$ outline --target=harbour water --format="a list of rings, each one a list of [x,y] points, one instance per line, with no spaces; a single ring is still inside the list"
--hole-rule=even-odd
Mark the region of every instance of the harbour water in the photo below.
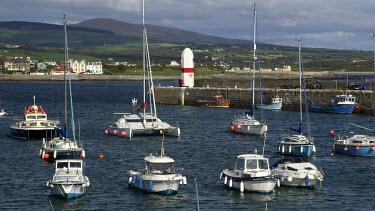
[[[331,129],[343,135],[350,132],[367,133],[363,129],[348,127],[349,121],[356,124],[372,127],[374,117],[362,115],[343,115],[311,113],[310,118],[312,135],[315,139],[317,153],[308,160],[316,165],[323,168],[325,176],[322,186],[315,189],[293,188],[278,188],[270,195],[247,193],[225,189],[219,178],[220,172],[226,168],[233,168],[238,154],[253,153],[256,148],[260,155],[263,147],[263,139],[259,137],[231,134],[229,130],[231,116],[245,111],[241,109],[227,109],[184,106],[172,106],[158,105],[158,115],[167,122],[180,125],[181,135],[180,139],[167,137],[164,140],[165,154],[175,159],[175,167],[184,169],[182,173],[187,176],[188,186],[181,186],[177,195],[169,196],[142,193],[128,188],[127,171],[143,168],[145,155],[160,152],[162,137],[136,137],[129,139],[105,135],[103,130],[113,121],[113,112],[128,112],[132,110],[131,99],[135,97],[141,103],[141,82],[97,82],[75,81],[73,85],[73,96],[76,125],[80,127],[80,136],[86,152],[85,165],[85,175],[89,177],[91,184],[85,196],[76,200],[68,201],[49,197],[50,191],[45,184],[53,176],[53,165],[42,161],[38,156],[41,141],[27,141],[15,139],[9,136],[9,125],[12,118],[22,117],[25,107],[32,104],[32,96],[36,95],[37,105],[41,105],[52,119],[58,118],[63,121],[63,82],[0,82],[0,109],[6,109],[10,115],[0,118],[1,161],[0,168],[0,210],[53,210],[77,210],[197,210],[197,203],[194,179],[197,179],[200,210],[335,210],[373,210],[375,203],[373,196],[373,185],[375,181],[375,158],[352,157],[341,155],[331,155],[333,136],[328,133]],[[267,120],[269,131],[266,138],[265,154],[270,160],[271,164],[282,157],[277,152],[277,142],[283,134],[293,133],[289,128],[298,126],[299,113],[287,111],[268,111],[263,114]],[[98,158],[100,154],[104,155],[103,159]]]

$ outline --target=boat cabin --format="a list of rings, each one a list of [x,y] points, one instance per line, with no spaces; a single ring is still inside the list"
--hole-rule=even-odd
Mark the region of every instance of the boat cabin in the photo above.
[[[173,159],[168,157],[163,157],[149,156],[145,158],[146,167],[146,171],[149,173],[154,174],[174,174],[175,172],[174,165],[174,161]]]
[[[82,165],[83,161],[81,160],[68,160],[62,159],[64,160],[56,160],[55,168],[55,172],[56,171],[60,169],[82,169]]]
[[[245,155],[240,155],[237,157],[237,161],[235,166],[235,170],[240,171],[247,171],[258,170],[256,171],[263,170],[269,170],[269,164],[268,159],[260,155],[254,155],[249,154]]]
[[[336,95],[336,96],[333,103],[336,104],[354,104],[356,99],[357,98],[351,95]]]

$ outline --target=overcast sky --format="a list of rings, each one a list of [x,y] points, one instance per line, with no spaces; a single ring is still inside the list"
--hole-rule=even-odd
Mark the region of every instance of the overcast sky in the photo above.
[[[375,0],[260,0],[256,1],[244,0],[145,0],[146,24],[150,24],[178,28],[205,34],[231,38],[252,40],[252,28],[253,4],[257,2],[258,32],[258,38],[259,42],[282,45],[296,46],[296,38],[302,36],[302,46],[343,49],[368,50],[373,50],[372,36],[375,31]],[[0,21],[25,21],[62,24],[63,13],[67,15],[68,23],[75,23],[94,18],[110,18],[131,23],[141,23],[141,0],[0,0]]]

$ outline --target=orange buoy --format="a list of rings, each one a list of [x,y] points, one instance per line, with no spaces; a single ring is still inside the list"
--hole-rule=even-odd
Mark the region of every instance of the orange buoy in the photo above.
[[[101,153],[99,156],[100,159],[103,159],[104,157],[103,153],[102,155]]]
[[[329,132],[332,136],[334,134],[334,130],[330,130]]]
[[[48,159],[49,158],[49,154],[47,153],[45,154],[44,155],[44,159]]]
[[[110,132],[107,130],[105,130],[104,133],[107,134]]]
[[[125,137],[126,136],[126,132],[124,131],[122,131],[121,134],[122,137]]]
[[[235,130],[235,126],[233,125],[231,125],[230,128],[231,131],[234,131]]]

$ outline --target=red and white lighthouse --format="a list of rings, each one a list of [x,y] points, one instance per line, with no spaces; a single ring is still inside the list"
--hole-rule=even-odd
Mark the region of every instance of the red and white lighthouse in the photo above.
[[[194,60],[193,62],[194,57],[193,53],[190,48],[185,48],[182,53],[181,58],[182,77],[182,78],[180,81],[180,86],[185,87],[194,87]]]

